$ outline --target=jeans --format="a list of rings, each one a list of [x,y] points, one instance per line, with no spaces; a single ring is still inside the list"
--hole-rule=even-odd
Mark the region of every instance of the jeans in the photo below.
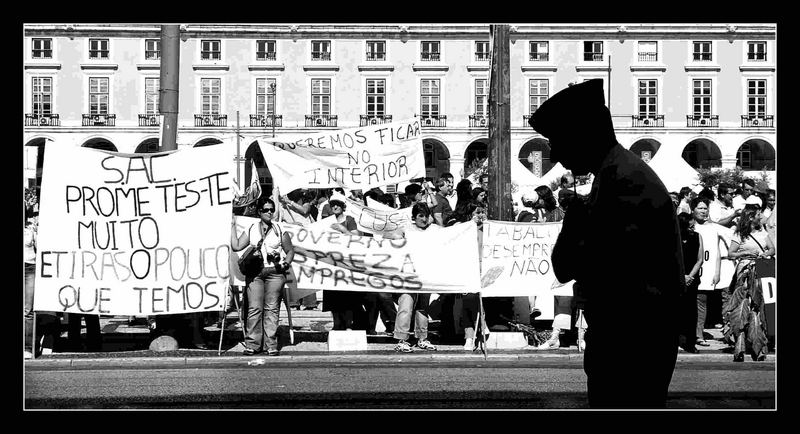
[[[23,313],[25,337],[24,348],[29,351],[33,348],[32,341],[33,324],[34,316],[33,306],[34,286],[35,264],[27,264],[26,262],[24,269],[24,296]]]
[[[697,318],[696,335],[696,339],[700,340],[704,339],[703,335],[705,326],[707,311],[708,296],[710,292],[704,291],[698,291],[697,296]]]
[[[279,320],[280,304],[283,294],[282,290],[287,278],[284,274],[268,273],[263,273],[247,283],[246,304],[245,347],[256,351],[271,350],[278,350],[278,345],[277,333]]]
[[[480,312],[480,305],[479,294],[475,293],[460,295],[462,302],[460,324],[464,331],[465,339],[475,338],[476,334],[475,328],[478,316]],[[488,335],[488,329],[485,320],[482,316],[480,327],[485,335]]]
[[[366,311],[368,324],[367,325],[369,331],[375,331],[379,313],[387,332],[393,332],[397,314],[397,308],[394,303],[391,293],[372,292],[364,294],[364,304]]]
[[[399,307],[397,314],[394,332],[394,338],[402,340],[407,340],[410,336],[411,323],[413,318],[415,324],[414,333],[418,340],[426,340],[428,333],[428,320],[427,309],[429,305],[430,298],[430,294],[401,294],[398,300]]]

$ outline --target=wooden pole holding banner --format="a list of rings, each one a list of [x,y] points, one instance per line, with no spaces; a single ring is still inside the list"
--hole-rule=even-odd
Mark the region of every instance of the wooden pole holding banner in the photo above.
[[[291,308],[289,304],[289,293],[288,288],[285,283],[283,286],[283,299],[287,312],[288,325],[289,327],[290,344],[294,345],[294,333],[293,329],[291,312]]]
[[[481,293],[479,291],[478,295],[479,301],[479,311],[478,320],[475,328],[476,332],[476,339],[479,331],[480,335],[481,348],[485,359],[488,359],[488,347],[485,341],[485,334],[482,325],[485,321],[485,314],[483,306]]]
[[[509,48],[509,25],[490,25],[490,32],[492,40],[490,85],[489,96],[489,131],[488,166],[494,169],[489,178],[488,203],[489,207],[487,215],[490,220],[513,221],[514,217],[511,197],[510,150],[510,77]]]
[[[221,355],[222,351],[222,347],[223,339],[225,328],[225,323],[227,315],[227,306],[228,300],[230,293],[230,285],[228,285],[228,290],[227,288],[225,300],[223,304],[223,311],[221,324],[220,329],[220,339],[218,349],[218,355]]]

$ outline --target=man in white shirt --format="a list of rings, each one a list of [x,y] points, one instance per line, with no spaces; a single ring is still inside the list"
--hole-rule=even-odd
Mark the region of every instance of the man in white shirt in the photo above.
[[[732,202],[733,194],[733,188],[731,185],[722,183],[718,186],[717,193],[717,198],[709,204],[709,220],[722,226],[727,227],[732,227],[735,223],[736,219],[741,213],[741,208],[735,210]]]
[[[455,189],[454,178],[452,174],[448,172],[444,172],[439,178],[444,179],[449,182],[449,187],[450,193],[446,196],[452,210],[454,210],[456,206],[457,202],[457,195]]]
[[[743,209],[749,198],[752,197],[755,199],[750,199],[751,203],[756,203],[759,207],[763,206],[762,200],[753,194],[755,187],[755,181],[751,179],[747,178],[742,181],[741,189],[742,188],[741,194],[736,196],[733,200],[733,208],[739,210]]]

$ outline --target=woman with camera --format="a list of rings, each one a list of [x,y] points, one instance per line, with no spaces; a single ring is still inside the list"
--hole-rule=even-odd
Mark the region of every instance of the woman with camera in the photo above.
[[[264,199],[258,208],[261,222],[252,225],[249,229],[237,237],[234,220],[231,235],[231,247],[235,252],[252,245],[263,259],[263,266],[258,274],[246,276],[246,293],[244,309],[247,313],[246,322],[245,355],[253,355],[263,352],[265,348],[269,356],[279,356],[277,334],[282,290],[286,280],[286,272],[294,257],[294,249],[291,239],[272,218],[276,208],[275,203],[269,199]]]

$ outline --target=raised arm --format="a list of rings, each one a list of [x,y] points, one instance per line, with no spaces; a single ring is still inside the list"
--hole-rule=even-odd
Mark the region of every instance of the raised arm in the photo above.
[[[232,218],[231,237],[231,249],[234,251],[239,251],[245,248],[250,244],[249,235],[249,231],[245,230],[242,234],[237,236],[236,222]]]

